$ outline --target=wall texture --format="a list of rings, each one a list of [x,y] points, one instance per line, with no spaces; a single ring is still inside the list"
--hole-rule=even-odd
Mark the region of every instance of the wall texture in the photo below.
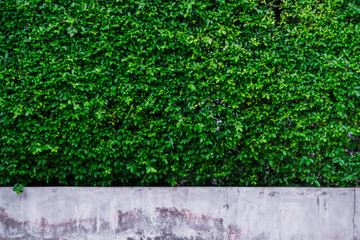
[[[89,240],[93,239],[106,240],[110,239],[141,240],[239,240],[307,239],[343,239],[360,240],[360,193],[358,189],[350,188],[217,188],[210,187],[180,188],[120,188],[55,187],[25,188],[24,193],[17,195],[9,187],[2,187],[0,191],[0,239],[30,239],[65,240],[76,239]]]

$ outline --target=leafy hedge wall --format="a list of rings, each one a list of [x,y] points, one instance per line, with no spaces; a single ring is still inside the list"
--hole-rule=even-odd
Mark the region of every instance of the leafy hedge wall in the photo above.
[[[77,0],[1,0],[0,8],[0,184],[35,185],[40,184],[59,185],[212,185],[241,186],[248,185],[277,186],[357,186],[359,181],[360,165],[358,151],[360,91],[360,3],[356,0],[261,0],[197,0],[176,2],[164,0]]]

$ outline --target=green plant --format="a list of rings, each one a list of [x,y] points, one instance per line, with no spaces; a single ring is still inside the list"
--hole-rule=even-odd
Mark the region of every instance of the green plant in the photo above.
[[[0,125],[0,185],[14,185],[17,192],[24,185],[155,185],[172,185],[183,183],[187,185],[264,186],[357,186],[360,167],[358,151],[360,78],[359,2],[350,0],[323,1],[319,0],[286,1],[234,0],[224,1],[212,0],[175,2],[161,0],[147,1],[129,0],[107,1],[28,0],[20,1],[9,0],[0,2]]]

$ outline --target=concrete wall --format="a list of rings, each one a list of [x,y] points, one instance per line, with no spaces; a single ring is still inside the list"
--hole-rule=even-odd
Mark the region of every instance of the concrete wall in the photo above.
[[[11,188],[3,187],[0,191],[0,239],[53,239],[83,239],[93,239],[106,240],[110,239],[133,240],[239,240],[263,240],[320,239],[324,240],[337,239],[360,240],[360,194],[358,189],[348,188],[216,188],[179,188],[93,188],[57,187],[25,188],[22,194],[16,195]]]

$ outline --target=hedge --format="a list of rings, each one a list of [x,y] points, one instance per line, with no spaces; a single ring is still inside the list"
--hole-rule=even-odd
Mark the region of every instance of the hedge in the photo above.
[[[199,0],[194,1],[140,0],[2,0],[0,4],[0,185],[14,185],[18,188],[27,185],[121,186],[128,185],[267,186],[358,186],[360,166],[358,151],[360,92],[360,2],[355,0]]]

